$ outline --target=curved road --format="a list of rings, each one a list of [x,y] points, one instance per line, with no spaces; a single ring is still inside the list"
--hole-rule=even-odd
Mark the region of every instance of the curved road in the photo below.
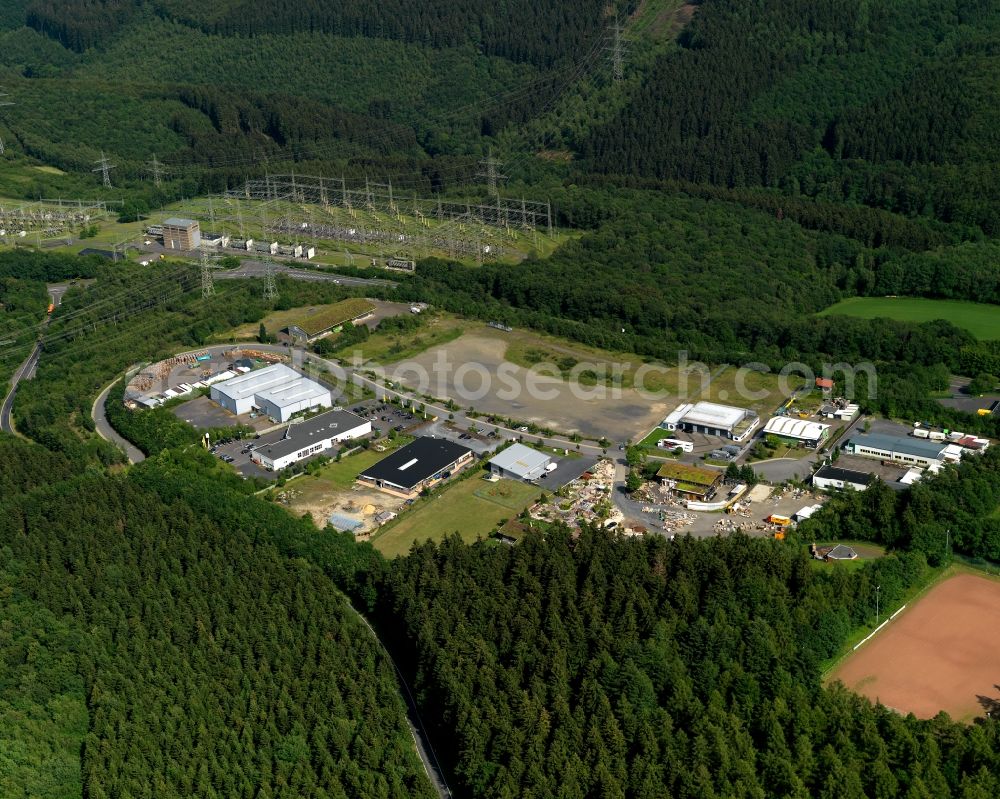
[[[34,378],[41,352],[42,340],[40,336],[29,356],[12,377],[10,388],[0,407],[0,430],[16,435],[16,429],[12,420],[12,407],[19,383],[23,380],[29,380]],[[69,285],[59,284],[48,286],[47,290],[53,305],[61,305],[61,299]],[[51,315],[47,314],[42,324],[47,327],[51,320]]]
[[[106,410],[106,401],[111,388],[119,381],[117,379],[103,389],[95,400],[92,409],[92,417],[95,423],[95,429],[100,437],[116,445],[124,451],[130,463],[135,464],[144,460],[145,456],[140,450],[116,431],[107,419]]]
[[[8,433],[15,434],[16,430],[13,424],[11,416],[12,408],[18,385],[22,379],[31,379],[36,369],[41,350],[41,341],[35,343],[35,345],[27,360],[22,364],[12,377],[10,389],[0,408],[0,430]]]

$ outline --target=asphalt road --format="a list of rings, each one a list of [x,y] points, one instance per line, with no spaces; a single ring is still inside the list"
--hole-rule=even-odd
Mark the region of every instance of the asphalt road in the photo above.
[[[11,381],[11,387],[0,408],[0,430],[12,434],[16,432],[12,422],[11,414],[13,402],[17,391],[18,385],[22,379],[29,379],[34,374],[41,351],[39,341],[35,346],[27,359],[15,373]]]
[[[137,447],[117,433],[108,420],[106,414],[106,401],[110,390],[117,381],[117,379],[99,394],[92,407],[92,418],[94,419],[96,431],[100,437],[118,446],[124,450],[130,463],[135,464],[144,460],[145,456]]]
[[[350,287],[367,286],[396,287],[396,283],[388,280],[359,278],[301,269],[295,269],[280,263],[274,263],[275,274],[283,275],[292,279],[308,282],[329,282]],[[266,262],[249,259],[244,259],[240,267],[232,270],[215,272],[214,279],[240,279],[263,278],[266,273],[267,266]]]
[[[0,430],[12,434],[16,432],[12,419],[12,407],[19,383],[23,380],[28,380],[34,378],[41,353],[41,342],[40,337],[29,356],[15,373],[11,381],[10,388],[0,407]],[[66,284],[50,285],[47,290],[54,305],[60,305],[62,297],[69,288]],[[47,314],[42,324],[48,327],[51,317]]]
[[[409,686],[387,647],[364,615],[347,603],[375,638],[393,666],[407,709],[407,720],[417,753],[432,784],[441,799],[451,799],[452,794],[448,787],[442,770],[418,711],[415,700]]]

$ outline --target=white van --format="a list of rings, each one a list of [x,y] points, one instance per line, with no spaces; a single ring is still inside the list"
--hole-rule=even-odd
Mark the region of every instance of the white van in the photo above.
[[[689,453],[693,452],[693,443],[691,442],[670,438],[667,438],[658,440],[658,446],[670,450],[681,449],[682,452]]]

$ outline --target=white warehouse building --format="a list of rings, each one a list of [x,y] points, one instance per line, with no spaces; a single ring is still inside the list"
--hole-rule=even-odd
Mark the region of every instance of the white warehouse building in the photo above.
[[[320,414],[299,424],[290,425],[282,432],[265,436],[258,442],[251,455],[252,460],[270,471],[279,471],[299,461],[330,448],[336,443],[355,439],[370,434],[372,430],[371,422],[347,411],[337,409]]]
[[[297,412],[323,407],[328,408],[332,407],[331,393],[318,383],[303,377],[299,377],[295,380],[257,393],[255,403],[262,413],[279,422],[286,422]]]
[[[739,442],[745,440],[753,431],[759,422],[759,418],[755,412],[746,409],[710,402],[703,401],[695,403],[684,403],[669,414],[660,425],[664,429],[671,431],[678,430],[726,438]]]
[[[797,419],[785,416],[775,416],[768,421],[764,428],[764,433],[799,442],[806,446],[815,448],[829,436],[830,425],[806,420]]]
[[[275,364],[258,370],[249,372],[211,386],[211,399],[235,415],[247,414],[256,407],[278,421],[286,421],[295,412],[317,407],[332,407],[332,399],[329,391],[316,382],[304,378],[297,372],[283,364]]]
[[[537,479],[546,472],[547,468],[552,462],[552,456],[519,443],[515,443],[491,459],[489,463],[491,473],[498,476],[518,480],[530,480]]]

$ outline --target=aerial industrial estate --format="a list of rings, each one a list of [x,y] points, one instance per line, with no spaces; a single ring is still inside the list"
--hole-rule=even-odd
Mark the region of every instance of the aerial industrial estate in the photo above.
[[[865,2],[609,1],[270,0],[17,0],[0,4],[0,691],[0,798],[315,799],[659,799],[663,797],[1000,797],[1000,274],[999,3],[982,0]]]
[[[313,460],[337,457],[338,488],[328,488],[320,501],[299,499],[296,487],[280,491],[290,510],[307,512],[320,527],[328,523],[382,547],[411,518],[423,518],[415,500],[454,482],[475,479],[497,487],[516,482],[576,500],[601,483],[592,476],[601,463],[609,464],[605,498],[583,506],[588,512],[560,519],[581,524],[591,518],[624,533],[717,535],[721,529],[740,529],[753,535],[782,538],[798,523],[812,517],[833,491],[866,491],[876,480],[898,492],[991,446],[988,438],[871,418],[821,385],[800,387],[762,420],[756,410],[705,400],[678,403],[652,430],[636,429],[632,440],[581,444],[569,430],[540,432],[535,422],[502,421],[446,401],[426,401],[398,383],[393,389],[360,371],[338,366],[357,389],[376,395],[351,406],[333,385],[325,382],[323,362],[313,359],[306,374],[287,364],[287,344],[216,348],[185,353],[138,370],[126,395],[135,411],[168,403],[175,414],[197,426],[247,428],[234,443],[214,446],[213,451],[247,479],[299,474]],[[531,503],[526,496],[519,507],[530,519],[545,520],[557,509],[550,500]],[[301,316],[317,320],[314,331],[345,312],[312,308]],[[501,541],[517,540],[502,517],[488,532]],[[350,311],[358,325],[369,317],[371,306],[360,301]],[[447,531],[430,519],[418,530],[433,535]],[[379,455],[351,468],[359,451]],[[461,499],[455,490],[455,505],[473,507],[476,498]],[[790,491],[768,486],[790,482],[800,487]],[[304,476],[301,486],[319,478]],[[468,469],[478,460],[483,469]]]

